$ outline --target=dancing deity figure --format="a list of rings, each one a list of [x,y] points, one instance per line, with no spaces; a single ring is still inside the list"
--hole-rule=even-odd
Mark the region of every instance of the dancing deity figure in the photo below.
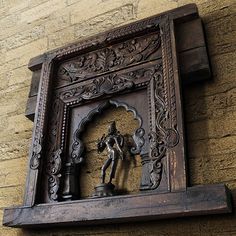
[[[117,129],[115,121],[113,121],[110,125],[108,130],[108,134],[107,135],[103,134],[102,139],[98,140],[97,147],[99,153],[103,152],[106,148],[108,153],[108,157],[101,169],[101,184],[105,184],[105,181],[106,171],[109,166],[111,166],[111,168],[108,185],[109,184],[111,184],[112,180],[115,176],[115,174],[119,158],[123,161],[124,155],[122,148],[124,144],[124,138]]]

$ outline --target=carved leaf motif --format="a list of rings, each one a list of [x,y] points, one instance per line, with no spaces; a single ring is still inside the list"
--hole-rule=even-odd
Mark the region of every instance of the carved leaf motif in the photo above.
[[[76,80],[76,76],[77,68],[76,69],[74,64],[67,64],[69,65],[65,65],[62,69],[61,67],[61,74],[63,74],[69,77],[70,78],[70,82],[72,82]]]
[[[149,133],[150,153],[151,165],[150,174],[150,178],[151,184],[149,189],[154,189],[158,187],[160,183],[162,175],[162,165],[161,160],[166,156],[167,148],[171,148],[177,145],[179,140],[179,135],[177,131],[170,122],[170,117],[169,113],[170,107],[168,107],[167,97],[175,96],[174,91],[175,90],[171,90],[172,94],[168,94],[169,92],[167,89],[165,78],[163,76],[162,71],[162,67],[160,67],[153,73],[154,93],[155,119],[154,128],[155,132],[153,131]],[[176,113],[175,109],[173,109],[172,112]]]
[[[104,50],[97,54],[96,66],[96,70],[99,71],[101,70],[104,71],[108,70],[110,67],[114,66],[114,63],[116,59],[116,55],[114,51],[112,49],[106,48]]]
[[[59,68],[58,72],[58,76],[59,80],[65,80],[69,82],[72,82],[84,79],[90,77],[96,73],[101,72],[109,71],[122,66],[123,67],[146,60],[160,48],[160,36],[158,32],[155,34],[149,35],[148,38],[138,38],[121,43],[108,48],[104,48],[97,51],[91,52],[79,57],[72,61],[63,63]]]
[[[57,140],[58,140],[58,134],[59,126],[60,114],[63,108],[63,104],[58,97],[54,93],[54,96],[52,100],[53,102],[51,106],[51,114],[52,114],[49,118],[49,130],[47,140],[47,148],[46,152],[47,160],[46,170],[45,171],[48,178],[48,198],[52,201],[56,201],[58,196],[57,197],[57,192],[59,188],[60,182],[61,172],[60,174],[61,168],[61,158],[62,150]]]
[[[80,137],[75,137],[77,138],[73,138],[77,140],[73,143],[72,147],[72,151],[73,149],[71,156],[73,162],[77,164],[82,163],[84,159],[82,156],[82,155],[84,151],[84,147],[83,143],[80,139]]]
[[[37,169],[39,167],[41,155],[42,145],[41,147],[40,139],[35,139],[34,143],[33,144],[33,150],[32,157],[30,161],[30,168],[33,169]]]
[[[166,132],[167,146],[171,148],[172,147],[176,146],[178,144],[179,140],[179,135],[176,129],[167,129]]]
[[[143,136],[144,136],[145,132],[143,128],[138,128],[135,132],[134,136],[133,134],[133,139],[136,146],[131,148],[131,153],[134,154],[139,154],[141,152],[141,148],[142,148],[145,142],[145,140]]]
[[[57,194],[59,187],[60,179],[59,179],[61,176],[60,172],[61,168],[61,153],[62,153],[61,149],[57,149],[59,150],[54,151],[50,157],[47,167],[47,172],[49,175],[48,181],[49,185],[48,186],[48,190],[49,198],[54,201],[57,200],[58,196]]]
[[[150,151],[150,155],[152,159],[159,160],[159,161],[164,157],[166,149],[165,144],[165,142],[156,134],[158,133],[150,132],[149,135]]]
[[[79,101],[96,98],[101,96],[105,94],[110,94],[118,92],[128,88],[132,88],[134,84],[132,80],[130,79],[135,79],[129,76],[121,76],[117,75],[113,74],[115,75],[111,75],[98,78],[95,79],[89,84],[72,89],[71,90],[62,92],[60,95],[62,99],[63,100],[70,99],[68,98],[76,97]]]
[[[50,198],[52,201],[56,201],[58,198],[57,191],[58,193],[59,185],[59,176],[51,175],[48,180],[49,184],[49,188],[48,190]]]
[[[152,184],[150,188],[151,189],[156,189],[159,185],[161,180],[162,168],[162,163],[158,160],[154,160],[156,161],[152,161],[151,164],[150,175],[150,179]]]
[[[52,154],[49,160],[48,165],[48,173],[53,175],[57,175],[61,169],[61,153],[62,153],[61,149],[59,149],[52,153]]]

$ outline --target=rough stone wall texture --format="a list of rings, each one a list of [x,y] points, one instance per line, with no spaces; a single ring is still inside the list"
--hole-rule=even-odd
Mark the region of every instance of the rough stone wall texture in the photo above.
[[[235,0],[97,0],[0,0],[0,124],[0,220],[2,217],[3,207],[22,204],[27,165],[28,148],[30,143],[32,128],[32,123],[24,117],[24,112],[30,84],[31,72],[26,68],[29,59],[43,52],[63,45],[70,42],[140,19],[189,3],[194,2],[198,5],[199,11],[205,24],[207,38],[212,65],[214,81],[206,83],[196,84],[185,88],[184,92],[185,102],[185,111],[188,135],[188,154],[191,184],[226,183],[231,189],[236,188],[236,83],[235,75],[236,69],[236,4]],[[236,216],[217,216],[199,217],[162,221],[104,226],[73,228],[55,228],[44,230],[23,230],[0,227],[0,236],[30,236],[43,235],[47,236],[106,235],[138,236],[153,235],[166,236],[183,235],[206,236],[204,235],[225,236],[236,235]],[[107,116],[108,121],[113,115],[111,111]],[[96,134],[96,129],[92,128]]]

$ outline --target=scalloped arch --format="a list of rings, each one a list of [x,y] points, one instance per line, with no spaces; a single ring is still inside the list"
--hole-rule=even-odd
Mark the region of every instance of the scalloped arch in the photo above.
[[[82,119],[78,126],[78,127],[75,132],[73,137],[74,141],[72,145],[72,149],[71,158],[72,162],[76,163],[77,164],[82,162],[84,158],[83,155],[84,149],[84,145],[80,137],[86,126],[96,115],[101,113],[104,109],[108,108],[109,106],[122,107],[128,112],[132,112],[134,119],[139,121],[139,127],[137,128],[132,136],[135,144],[136,145],[129,150],[133,154],[139,154],[143,146],[145,141],[143,135],[144,137],[145,132],[143,128],[142,129],[143,121],[141,117],[137,112],[136,109],[130,106],[126,103],[117,101],[112,99],[111,99],[107,101],[102,103],[94,109],[88,113],[86,117]]]

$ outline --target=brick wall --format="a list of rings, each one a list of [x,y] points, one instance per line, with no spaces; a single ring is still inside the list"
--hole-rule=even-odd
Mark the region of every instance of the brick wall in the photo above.
[[[0,125],[0,220],[2,217],[3,207],[22,204],[27,165],[28,153],[32,130],[32,123],[24,117],[24,112],[30,84],[31,73],[27,68],[27,63],[30,58],[46,51],[103,31],[192,2],[197,3],[201,15],[205,24],[207,38],[212,65],[214,81],[202,84],[195,84],[184,89],[185,105],[185,112],[188,136],[188,154],[191,184],[226,183],[231,189],[236,188],[236,82],[235,74],[236,70],[236,4],[235,0],[104,0],[0,0]],[[116,225],[90,227],[35,230],[22,230],[0,227],[0,236],[30,236],[43,235],[47,236],[102,235],[142,236],[147,235],[173,236],[178,235],[216,235],[223,236],[236,235],[236,219],[233,215],[229,216],[219,216],[197,217],[185,219]],[[113,117],[115,113],[111,112],[100,123],[104,124]],[[123,111],[119,110],[116,115],[121,116]],[[96,133],[95,127],[89,127]]]

